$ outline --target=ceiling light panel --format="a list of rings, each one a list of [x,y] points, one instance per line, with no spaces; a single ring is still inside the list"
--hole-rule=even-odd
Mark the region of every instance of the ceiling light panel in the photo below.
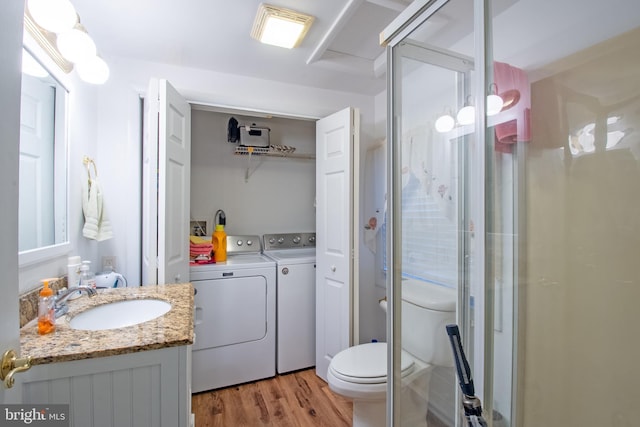
[[[314,17],[287,9],[265,4],[260,4],[253,26],[251,34],[252,37],[264,43],[287,48],[297,47],[301,42],[312,24]]]

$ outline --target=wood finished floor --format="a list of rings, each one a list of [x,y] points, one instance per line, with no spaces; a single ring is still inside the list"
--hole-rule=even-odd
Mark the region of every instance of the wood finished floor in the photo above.
[[[250,427],[259,426],[282,427],[308,427],[315,426],[338,427],[350,427],[352,423],[352,403],[331,392],[327,384],[315,375],[315,368],[277,376],[268,379],[192,395],[192,410],[195,415],[196,427]],[[447,427],[444,423],[428,414],[428,427]]]
[[[303,427],[309,426],[344,427],[351,427],[352,415],[352,404],[340,396],[333,394],[326,383],[315,375],[315,368],[277,376],[270,379],[248,383],[207,392],[192,395],[192,410],[195,415],[196,427],[240,427],[244,426]]]

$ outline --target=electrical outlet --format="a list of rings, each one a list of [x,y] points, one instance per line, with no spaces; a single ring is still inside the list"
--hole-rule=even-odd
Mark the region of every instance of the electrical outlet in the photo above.
[[[105,271],[109,270],[114,271],[116,271],[116,257],[114,256],[103,256],[102,259],[102,270]]]
[[[207,231],[207,222],[205,221],[200,221],[192,220],[194,221],[190,221],[190,231],[191,235],[196,236],[208,236]]]

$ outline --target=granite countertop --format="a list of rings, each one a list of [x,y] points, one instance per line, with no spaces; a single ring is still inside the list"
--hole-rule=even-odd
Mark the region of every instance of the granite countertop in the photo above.
[[[37,334],[37,319],[31,321],[20,329],[21,357],[32,357],[32,365],[88,359],[192,344],[194,337],[193,313],[194,307],[194,287],[189,283],[112,289],[99,292],[95,297],[89,298],[83,294],[80,298],[68,302],[69,312],[56,320],[56,331],[45,336]],[[73,329],[69,326],[69,320],[75,315],[89,308],[109,302],[134,299],[149,299],[151,298],[164,300],[172,304],[171,310],[158,318],[136,325],[111,330],[89,331]]]

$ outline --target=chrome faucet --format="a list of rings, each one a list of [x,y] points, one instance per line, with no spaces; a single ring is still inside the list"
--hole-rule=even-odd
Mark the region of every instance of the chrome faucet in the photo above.
[[[68,311],[68,306],[66,302],[74,293],[79,292],[85,291],[88,297],[93,297],[98,293],[95,289],[88,287],[84,287],[78,286],[67,289],[56,295],[54,305],[55,317],[57,318],[67,313]]]

